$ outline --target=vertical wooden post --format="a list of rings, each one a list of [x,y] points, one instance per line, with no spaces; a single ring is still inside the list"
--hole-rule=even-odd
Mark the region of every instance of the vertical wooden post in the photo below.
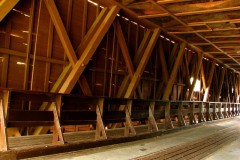
[[[231,108],[232,103],[230,101],[227,106],[228,110],[228,115],[229,117],[233,117],[232,110],[232,106]]]
[[[212,104],[208,103],[206,105],[206,120],[208,121],[212,121],[213,120],[210,112],[211,105]]]
[[[6,118],[5,120],[6,114],[5,116],[4,112],[5,114],[4,107],[1,99],[0,102],[0,150],[3,151],[7,151],[8,149],[8,140],[6,128],[6,120],[5,122]]]
[[[206,122],[206,120],[203,114],[203,102],[199,102],[198,106],[199,110],[198,121],[199,122],[197,123]]]
[[[223,119],[224,117],[222,113],[222,103],[218,103],[218,115],[219,119]]]
[[[96,127],[95,140],[103,139],[107,139],[107,137],[103,122],[102,117],[103,114],[104,100],[103,98],[100,98],[97,106],[96,107],[97,120],[96,125],[97,123]]]
[[[219,118],[216,111],[216,105],[218,104],[214,103],[213,106],[213,120],[218,120]]]
[[[127,105],[125,107],[126,120],[125,125],[125,130],[124,134],[125,136],[129,136],[131,132],[133,135],[136,135],[136,132],[134,127],[133,126],[131,118],[132,104],[132,100],[128,100]]]
[[[239,108],[239,103],[236,103],[237,116],[239,116],[240,115]]]
[[[183,113],[182,115],[183,109],[183,103],[182,103],[178,105],[178,125],[181,126],[186,126],[186,123],[183,117]]]
[[[189,106],[189,115],[190,113],[189,122],[191,124],[196,124],[197,123],[196,120],[194,113],[194,107],[195,109],[194,103],[190,103]]]
[[[240,113],[240,109],[239,111],[240,106],[239,102],[237,105],[238,115],[239,117]]]
[[[229,116],[227,110],[228,102],[226,102],[222,105],[224,105],[224,111],[223,112],[224,118],[229,118]]]
[[[156,122],[154,116],[155,102],[154,101],[150,103],[149,110],[148,126],[149,131],[158,131],[158,127]]]
[[[170,103],[169,101],[165,107],[165,129],[173,129],[174,127],[172,121],[171,122],[170,112],[171,108]]]

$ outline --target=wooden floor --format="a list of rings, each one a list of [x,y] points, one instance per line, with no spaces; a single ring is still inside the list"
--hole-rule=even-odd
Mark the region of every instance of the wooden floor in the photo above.
[[[37,159],[41,160],[46,159],[50,160],[57,159],[73,159],[96,160],[103,160],[101,159],[116,160],[141,159],[145,160],[152,159],[201,159],[210,155],[222,147],[238,139],[240,131],[240,118],[232,118],[228,119],[195,127],[182,130],[172,133],[147,139],[131,142],[126,143],[95,148],[70,152],[56,154],[45,156],[36,157],[30,159]]]
[[[66,143],[65,145],[60,145],[56,146],[51,144],[52,140],[52,135],[27,136],[19,137],[15,137],[9,138],[10,151],[3,153],[1,157],[13,157],[10,159],[18,159],[44,155],[58,153],[67,152],[86,149],[88,148],[101,147],[108,145],[116,144],[114,146],[120,143],[127,142],[135,141],[141,139],[156,137],[160,137],[164,138],[165,134],[169,133],[180,132],[180,133],[184,131],[186,135],[182,137],[187,136],[188,130],[192,130],[191,128],[195,129],[194,136],[190,135],[196,139],[203,138],[209,136],[214,136],[213,134],[218,131],[223,130],[219,134],[221,135],[222,132],[226,132],[223,129],[233,130],[229,127],[236,127],[237,121],[239,124],[240,120],[238,117],[227,119],[204,123],[196,125],[190,125],[183,127],[178,128],[176,123],[174,123],[176,127],[172,130],[163,130],[163,124],[158,124],[161,129],[158,133],[152,133],[148,132],[147,127],[143,125],[135,127],[138,134],[138,136],[124,137],[123,135],[124,131],[122,128],[118,129],[111,130],[107,130],[109,136],[108,140],[100,141],[94,141],[95,131],[85,131],[73,133],[65,133],[64,136]],[[161,154],[162,156],[162,150],[159,150],[152,153],[147,153],[140,158],[144,158],[147,156],[155,156]],[[207,128],[212,125],[214,125],[215,130],[211,131],[212,132],[198,130],[202,127]],[[229,137],[229,134],[232,139],[236,139],[235,133],[229,133],[224,138]],[[170,149],[172,150],[179,150],[180,145],[175,148]],[[224,127],[217,127],[222,125],[220,124],[230,124]],[[204,140],[206,143],[206,139],[203,139],[200,146],[204,144]],[[179,138],[175,137],[179,140],[177,141],[182,141],[181,136]],[[141,156],[140,154],[134,158]],[[182,148],[187,148],[186,146]],[[223,137],[219,137],[220,139]],[[177,143],[174,144],[177,145]]]

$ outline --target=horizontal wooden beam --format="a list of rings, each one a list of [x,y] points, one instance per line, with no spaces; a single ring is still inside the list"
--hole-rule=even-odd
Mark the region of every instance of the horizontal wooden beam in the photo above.
[[[198,22],[194,22],[188,23],[188,26],[200,26],[208,24],[223,23],[240,23],[240,19],[226,19],[224,20],[213,20],[209,21],[209,20]]]
[[[229,34],[225,35],[209,35],[204,37],[209,39],[210,38],[236,38],[240,37],[240,34],[234,34],[236,35],[232,34]]]
[[[42,56],[37,56],[36,54],[35,59],[39,61],[51,63],[65,65],[69,64],[70,63],[62,60],[59,60],[51,58],[44,57]],[[0,53],[2,53],[15,56],[20,57],[26,58],[26,53],[17,51],[4,48],[0,48]],[[30,58],[33,59],[34,57],[34,55],[32,54],[30,54]],[[25,60],[24,61],[25,63]]]
[[[195,11],[183,12],[177,13],[173,13],[174,15],[179,17],[181,16],[196,15],[205,14],[216,13],[223,12],[236,11],[240,9],[240,6],[235,6],[237,7],[231,7],[223,8],[213,9],[201,10]],[[170,16],[170,14],[166,13],[160,13],[162,14],[158,14],[144,15],[139,16],[137,17],[141,19],[150,18],[163,17]]]
[[[175,32],[176,31],[170,32],[168,33],[171,34],[183,34],[198,33],[212,32],[217,31],[229,31],[240,30],[240,27],[235,27],[237,28],[226,28],[212,29],[213,30],[209,29],[199,30],[185,31],[177,31]]]
[[[228,40],[230,41],[224,40],[226,41],[212,41],[212,43],[217,44],[226,44],[227,42],[227,44],[231,43],[235,44],[236,43],[240,43],[240,41],[238,40]],[[192,43],[192,45],[198,46],[207,45],[212,45],[209,43]]]

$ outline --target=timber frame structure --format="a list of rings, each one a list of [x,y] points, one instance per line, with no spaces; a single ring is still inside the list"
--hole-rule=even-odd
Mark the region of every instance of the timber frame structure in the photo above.
[[[173,128],[172,118],[177,117],[179,126],[186,125],[184,114],[188,115],[190,124],[207,121],[239,115],[240,77],[240,34],[239,30],[240,14],[240,0],[143,0],[139,1],[133,0],[28,0],[0,0],[0,81],[2,97],[0,112],[0,146],[3,151],[8,149],[7,136],[35,135],[53,132],[53,142],[64,144],[63,131],[68,132],[81,130],[84,123],[79,119],[74,123],[69,123],[61,130],[61,109],[63,95],[86,97],[95,97],[94,110],[92,122],[86,123],[84,130],[89,130],[93,127],[97,132],[95,139],[107,139],[105,127],[113,128],[125,125],[124,136],[137,135],[134,126],[143,123],[149,123],[150,130],[158,131],[156,116],[165,120],[165,129]],[[19,121],[11,115],[16,115],[18,111],[7,112],[11,106],[7,108],[7,103],[11,101],[11,91],[15,94],[20,92],[19,96],[35,94],[46,95],[51,95],[55,98],[44,97],[44,101],[35,101],[36,97],[30,100],[23,99],[19,103],[21,110],[18,114],[27,115],[31,113],[25,113],[32,110],[36,113],[48,115],[49,119],[35,120],[40,122],[33,125],[23,119],[25,125],[9,121],[8,115],[12,117],[13,121]],[[117,102],[113,108],[112,114],[119,110],[118,116],[124,114],[124,121],[120,118],[110,120],[103,118],[104,101],[115,97]],[[132,110],[134,100],[146,100],[148,118],[139,118]],[[133,124],[132,116],[138,117],[138,121]],[[198,111],[194,110],[194,100],[198,105]],[[171,115],[170,111],[176,109],[177,114]],[[156,109],[161,111],[158,116],[154,114]],[[65,111],[70,115],[75,113]],[[185,114],[184,109],[188,109]],[[115,122],[125,122],[120,124]]]

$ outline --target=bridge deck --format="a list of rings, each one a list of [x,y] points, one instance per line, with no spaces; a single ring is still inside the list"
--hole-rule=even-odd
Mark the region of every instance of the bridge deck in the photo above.
[[[175,132],[155,137],[137,141],[125,143],[111,145],[88,149],[70,152],[60,153],[46,156],[36,157],[36,159],[67,159],[72,158],[90,160],[96,160],[109,159],[113,160],[122,159],[120,160],[129,159],[152,159],[155,157],[163,154],[168,157],[175,156],[171,154],[182,151],[177,156],[181,155],[188,157],[199,155],[203,158],[210,155],[215,151],[228,144],[236,140],[240,131],[240,120],[239,116],[234,118],[226,119],[203,124],[195,127],[189,128],[186,127],[184,130],[178,130]],[[77,140],[81,141],[81,138],[87,138],[87,136],[94,136],[94,134],[87,133],[76,134],[78,133],[69,133],[64,135],[69,143],[72,145],[74,144],[70,143]],[[51,136],[47,135],[42,135],[40,136],[36,136],[36,138],[31,137],[28,141],[28,144],[37,144],[41,146],[40,142],[45,144],[47,140],[51,144]],[[10,144],[13,150],[23,150],[28,148],[21,148],[21,140],[22,138],[25,144],[27,137],[22,137],[18,138],[15,138],[15,142],[10,139]],[[218,136],[220,139],[222,141],[217,142]],[[215,141],[214,142],[210,141],[212,137]],[[227,135],[224,137],[219,137],[224,135],[223,134]],[[138,130],[144,130],[144,126],[143,128]],[[112,135],[117,135],[114,133],[113,131]],[[210,146],[215,143],[215,146]],[[212,143],[210,145],[206,143]]]

